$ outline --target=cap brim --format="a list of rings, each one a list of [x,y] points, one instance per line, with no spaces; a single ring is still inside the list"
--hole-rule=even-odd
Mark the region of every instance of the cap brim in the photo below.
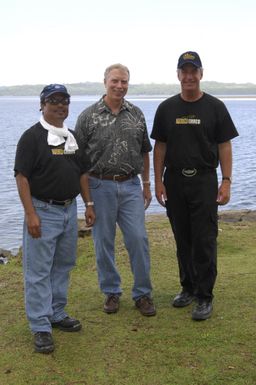
[[[63,92],[58,90],[54,90],[56,91],[53,91],[49,93],[48,93],[46,97],[48,97],[54,94],[59,93],[67,96],[70,97],[70,96],[67,92]]]
[[[41,102],[45,100],[47,98],[53,95],[58,93],[61,94],[62,94],[70,98],[70,94],[66,93],[68,92],[59,91],[55,90],[56,91],[53,91],[49,93],[48,92],[46,96],[44,95],[40,96],[40,100]]]
[[[180,69],[186,64],[191,64],[195,66],[196,68],[200,68],[201,66],[200,65],[195,63],[195,62],[188,60],[185,61],[187,62],[183,62],[180,66],[179,64],[178,69]]]

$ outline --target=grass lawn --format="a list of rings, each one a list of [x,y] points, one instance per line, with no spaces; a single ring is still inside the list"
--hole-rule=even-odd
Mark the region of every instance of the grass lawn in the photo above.
[[[256,222],[219,223],[218,254],[218,276],[215,288],[214,311],[211,319],[200,322],[191,321],[191,306],[178,310],[170,306],[171,299],[180,290],[174,242],[169,224],[165,216],[148,216],[147,223],[151,253],[153,293],[157,311],[156,317],[143,317],[134,306],[131,297],[132,278],[128,258],[119,232],[116,244],[117,264],[122,277],[123,292],[120,310],[117,314],[107,315],[102,311],[103,297],[98,288],[94,254],[91,235],[79,239],[77,265],[71,276],[68,310],[71,316],[79,318],[83,324],[82,332],[71,334],[54,329],[55,351],[50,356],[33,352],[33,338],[29,330],[24,310],[22,264],[20,257],[12,258],[9,264],[0,266],[0,286],[1,290],[0,313],[0,385],[256,385],[256,339],[255,335],[256,317],[256,264],[255,260],[256,230]]]

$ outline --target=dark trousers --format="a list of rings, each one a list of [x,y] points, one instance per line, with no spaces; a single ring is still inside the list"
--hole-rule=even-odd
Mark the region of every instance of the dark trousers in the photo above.
[[[166,188],[167,196],[166,208],[168,217],[175,237],[177,248],[177,256],[179,268],[181,286],[187,291],[194,294],[199,299],[213,300],[213,289],[217,274],[217,236],[218,232],[217,217],[217,203],[216,203],[218,184],[215,170],[207,172],[199,173],[190,177],[183,176],[182,173],[174,172],[167,169],[164,176],[164,183]]]

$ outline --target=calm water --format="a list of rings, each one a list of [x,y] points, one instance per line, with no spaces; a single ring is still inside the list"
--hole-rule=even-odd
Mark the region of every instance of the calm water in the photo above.
[[[0,188],[0,248],[11,250],[15,252],[21,244],[22,234],[23,210],[17,193],[13,170],[14,160],[17,142],[23,132],[38,120],[40,116],[38,98],[32,97],[0,97],[0,157],[1,161],[0,174],[1,181]],[[256,160],[254,155],[256,140],[256,121],[254,117],[256,112],[256,99],[223,99],[241,136],[233,140],[233,173],[232,196],[231,202],[224,209],[256,209],[256,185],[255,181],[256,173]],[[77,116],[85,107],[91,104],[99,98],[97,97],[72,97],[72,102],[70,106],[70,112],[67,123],[70,128],[74,128]],[[158,105],[163,99],[152,99],[130,98],[131,101],[139,106],[143,111],[145,115],[149,132],[151,132],[152,124],[155,112]],[[146,213],[157,213],[164,212],[164,209],[159,206],[155,197]],[[80,198],[78,199],[79,215],[83,215],[84,207]],[[153,183],[153,171],[151,168],[151,179]],[[152,192],[154,187],[152,184]]]

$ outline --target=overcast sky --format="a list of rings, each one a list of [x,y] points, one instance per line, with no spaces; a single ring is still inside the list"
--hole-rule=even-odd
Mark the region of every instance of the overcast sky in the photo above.
[[[90,81],[102,81],[104,69],[109,65],[118,62],[127,65],[131,72],[131,83],[178,83],[176,76],[176,66],[179,55],[188,50],[194,50],[200,54],[204,69],[204,80],[241,83],[251,82],[256,84],[256,51],[255,47],[256,27],[256,0],[250,0],[126,0],[5,0],[0,0],[0,13],[1,17],[0,30],[1,61],[0,68],[0,86],[9,85],[63,83],[72,83]]]

